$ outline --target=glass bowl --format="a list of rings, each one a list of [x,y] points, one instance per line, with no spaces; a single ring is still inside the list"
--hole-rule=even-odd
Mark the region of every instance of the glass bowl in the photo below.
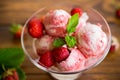
[[[49,10],[54,9],[61,9],[61,8],[56,8],[57,7],[53,8],[45,7],[43,8],[41,8],[37,11],[27,20],[25,24],[22,32],[21,41],[22,47],[25,53],[33,64],[40,69],[49,73],[55,78],[59,80],[73,80],[77,78],[78,78],[81,73],[92,68],[96,66],[101,62],[103,61],[103,60],[106,56],[107,55],[110,48],[111,42],[111,33],[110,28],[108,24],[102,15],[94,9],[92,8],[82,8],[83,11],[87,13],[89,17],[88,21],[94,24],[97,24],[98,23],[102,25],[102,30],[106,33],[107,37],[107,46],[104,50],[101,56],[94,60],[96,60],[96,61],[90,65],[81,70],[64,72],[65,71],[59,71],[47,68],[44,67],[39,64],[38,64],[37,60],[38,62],[39,56],[37,54],[35,44],[36,38],[32,38],[29,34],[27,30],[28,29],[27,25],[30,20],[35,17],[38,17],[39,18],[46,14]],[[67,12],[71,12],[69,11],[73,8],[62,8],[63,10],[66,10]]]

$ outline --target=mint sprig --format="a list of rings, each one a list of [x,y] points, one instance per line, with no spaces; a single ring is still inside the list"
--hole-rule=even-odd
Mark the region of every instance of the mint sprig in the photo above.
[[[66,37],[65,35],[65,40],[69,48],[70,47],[74,47],[75,44],[76,46],[76,41],[75,37],[67,35]]]
[[[78,24],[79,16],[78,14],[74,14],[73,17],[72,15],[69,21],[67,26],[67,30],[68,34],[70,34],[75,31],[77,24]]]
[[[67,33],[68,33],[63,40],[63,38],[58,38],[54,40],[53,45],[56,47],[60,47],[66,43],[68,47],[74,47],[76,44],[76,38],[73,36],[70,35],[74,32],[75,32],[79,19],[79,15],[78,14],[74,14],[73,17],[72,15],[68,22],[67,27]]]
[[[59,47],[65,44],[65,42],[63,38],[58,38],[54,40],[53,45],[55,47]]]
[[[76,29],[79,19],[79,15],[78,14],[74,14],[70,19],[68,23],[67,28],[68,35],[65,36],[65,40],[69,48],[70,47],[74,47],[76,44],[76,38],[72,36],[71,37],[71,33],[73,33]]]

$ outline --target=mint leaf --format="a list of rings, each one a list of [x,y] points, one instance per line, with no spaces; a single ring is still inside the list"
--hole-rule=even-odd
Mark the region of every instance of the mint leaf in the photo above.
[[[70,47],[74,47],[76,43],[76,41],[75,37],[67,35],[66,37],[65,35],[65,40],[69,48]]]
[[[24,54],[23,50],[20,48],[4,48],[0,49],[0,65],[5,65],[5,66],[10,68],[11,67],[19,67],[20,65],[24,60],[25,55]]]
[[[74,14],[73,17],[72,15],[69,21],[67,26],[67,30],[68,34],[69,34],[75,31],[77,24],[78,24],[79,16],[78,14]]]
[[[24,72],[21,68],[17,68],[16,70],[17,70],[19,78],[19,80],[26,80],[26,76]]]
[[[65,43],[64,39],[60,38],[58,38],[54,40],[53,44],[55,47],[59,47],[65,44]]]

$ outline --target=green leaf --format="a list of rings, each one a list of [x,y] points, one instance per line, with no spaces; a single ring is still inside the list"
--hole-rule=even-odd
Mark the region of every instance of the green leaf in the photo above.
[[[76,41],[75,37],[67,35],[66,37],[65,35],[65,40],[69,48],[70,47],[74,47],[76,45]]]
[[[19,77],[19,80],[26,80],[26,76],[23,70],[19,67],[15,68],[6,68],[6,70],[11,69],[16,69],[17,72]],[[2,80],[2,76],[4,72],[3,69],[1,74],[0,72],[0,80]],[[2,68],[1,67],[1,69],[2,69]]]
[[[2,75],[0,75],[0,80],[2,80]]]
[[[7,67],[19,67],[20,65],[24,60],[25,55],[24,54],[23,50],[20,48],[4,48],[0,49],[0,65],[5,65]]]
[[[15,33],[23,26],[21,24],[12,24],[10,27],[10,31],[11,33]]]
[[[74,14],[73,17],[72,15],[69,21],[67,26],[67,30],[68,34],[69,34],[75,31],[77,24],[78,24],[79,16],[78,14]]]
[[[60,38],[58,38],[54,40],[53,44],[55,47],[59,47],[65,44],[65,43],[64,39]]]
[[[19,80],[26,80],[26,74],[25,76],[24,70],[23,72],[21,68],[17,68],[16,70],[17,70],[19,76]]]
[[[5,71],[3,70],[1,64],[0,66],[0,75]]]

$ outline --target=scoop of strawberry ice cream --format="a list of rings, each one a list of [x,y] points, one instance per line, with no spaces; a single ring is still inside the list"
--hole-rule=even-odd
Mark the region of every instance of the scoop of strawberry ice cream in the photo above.
[[[68,58],[64,61],[60,62],[57,66],[58,66],[60,70],[65,71],[73,71],[80,70],[84,68],[85,58],[81,53],[79,50],[74,48],[75,49],[72,49],[70,54]]]
[[[81,17],[79,19],[78,25],[77,25],[75,33],[77,34],[79,30],[81,27],[86,25],[86,21],[87,21],[89,17],[88,17],[87,13],[83,12],[85,13],[82,13]]]
[[[45,35],[40,38],[36,40],[35,44],[37,51],[37,52],[39,55],[43,53],[52,49],[53,47],[53,42],[54,38],[48,35]]]
[[[107,44],[107,36],[106,35],[101,28],[101,25],[97,25],[89,23],[86,23],[86,25],[80,28],[80,29],[77,35],[78,47],[81,52],[87,57],[93,56],[100,55],[101,52],[102,54],[102,52],[105,48]]]
[[[45,25],[45,28],[48,34],[54,36],[58,36],[63,37],[65,35],[66,31],[66,25],[68,22],[69,17],[70,19],[70,14],[63,10],[52,10],[46,14],[43,20],[43,24]]]

